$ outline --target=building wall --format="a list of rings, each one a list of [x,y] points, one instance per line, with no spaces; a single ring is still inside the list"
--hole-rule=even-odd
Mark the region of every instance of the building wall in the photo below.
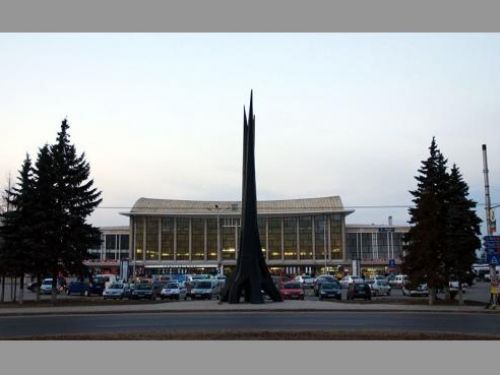
[[[363,263],[384,264],[388,264],[389,259],[394,259],[399,265],[403,250],[404,236],[408,231],[410,227],[402,226],[374,226],[348,225],[346,228],[346,258],[348,261],[353,260],[359,260]]]
[[[211,216],[184,216],[170,217],[144,216],[131,216],[133,232],[132,237],[132,258],[145,264],[157,263],[204,262],[227,265],[235,264],[239,245],[240,217],[236,216],[215,217]],[[258,224],[262,248],[268,263],[276,265],[295,264],[310,264],[320,262],[326,264],[340,263],[344,258],[342,231],[344,215],[331,213],[318,215],[258,216]]]

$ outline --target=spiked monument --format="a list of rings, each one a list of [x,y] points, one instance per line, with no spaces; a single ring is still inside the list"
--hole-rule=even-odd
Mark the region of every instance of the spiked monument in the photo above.
[[[256,184],[255,173],[254,148],[255,130],[255,117],[253,113],[253,93],[251,92],[248,121],[244,110],[243,164],[242,204],[241,211],[241,221],[239,250],[236,268],[227,282],[221,298],[222,302],[239,303],[242,295],[247,303],[264,303],[264,292],[274,301],[281,302],[282,298],[271,277],[264,258],[260,241],[257,222]]]

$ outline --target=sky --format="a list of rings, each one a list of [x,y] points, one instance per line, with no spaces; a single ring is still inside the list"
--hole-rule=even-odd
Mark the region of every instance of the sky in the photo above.
[[[478,215],[484,219],[484,181],[481,146],[487,143],[492,203],[500,203],[500,34],[214,34],[0,34],[0,186],[6,186],[9,174],[15,178],[27,152],[34,159],[40,146],[54,142],[62,120],[68,118],[71,138],[79,152],[85,152],[95,184],[102,191],[103,203],[88,220],[97,226],[126,225],[129,220],[119,212],[127,212],[139,197],[202,200],[241,200],[241,175],[243,106],[248,107],[251,88],[254,93],[257,195],[259,200],[300,198],[339,195],[345,206],[356,211],[345,220],[349,224],[385,224],[390,215],[396,225],[405,225],[409,219],[407,206],[411,204],[410,190],[416,189],[415,176],[422,160],[427,159],[432,136],[451,165],[456,162],[470,188],[471,197],[478,202]]]

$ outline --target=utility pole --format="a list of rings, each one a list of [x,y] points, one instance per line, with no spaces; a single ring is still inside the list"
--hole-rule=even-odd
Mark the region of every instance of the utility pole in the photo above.
[[[486,144],[482,144],[483,162],[483,167],[485,187],[485,209],[487,232],[488,236],[493,235],[493,231],[491,219],[491,200],[489,186],[489,182],[487,156],[487,149]],[[490,263],[490,279],[491,287],[496,287],[498,284],[496,273],[496,266]],[[494,293],[494,306],[496,306],[496,296]]]

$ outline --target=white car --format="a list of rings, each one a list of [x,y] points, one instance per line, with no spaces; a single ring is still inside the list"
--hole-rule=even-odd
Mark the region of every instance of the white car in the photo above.
[[[348,275],[349,276],[346,276],[340,280],[340,283],[344,289],[350,287],[348,286],[354,283],[363,283],[364,281],[361,277]]]
[[[52,278],[47,278],[43,280],[40,289],[40,293],[43,294],[51,294],[52,292]]]
[[[106,287],[102,294],[104,299],[122,299],[128,295],[129,289],[128,285],[123,283],[116,283],[116,282]]]
[[[204,280],[195,281],[190,293],[191,299],[212,299],[213,296],[218,297],[220,290],[220,286],[217,281],[212,279]]]
[[[397,274],[393,280],[391,280],[390,285],[396,288],[401,288],[407,283],[408,279],[407,275],[405,275],[399,274],[398,276]]]
[[[160,294],[160,298],[163,299],[174,299],[178,300],[182,299],[186,300],[187,298],[187,292],[186,287],[176,282],[170,282],[166,284],[166,286],[161,290]]]
[[[372,295],[376,296],[385,295],[389,296],[391,292],[391,288],[389,284],[384,280],[379,279],[375,279],[370,285],[372,291]]]
[[[295,281],[300,282],[303,288],[311,288],[314,286],[315,278],[312,277],[307,275],[300,275],[295,277]]]

